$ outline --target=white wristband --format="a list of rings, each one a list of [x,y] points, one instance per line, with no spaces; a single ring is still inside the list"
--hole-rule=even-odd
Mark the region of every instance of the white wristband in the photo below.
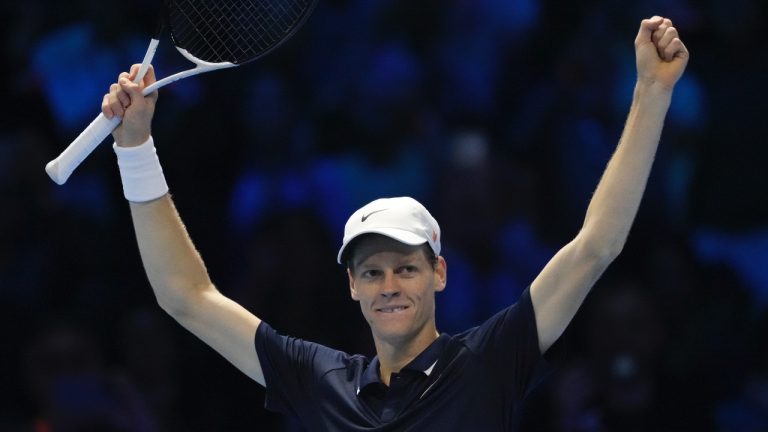
[[[114,143],[113,148],[117,156],[125,198],[132,202],[145,202],[154,200],[168,193],[168,187],[151,136],[147,141],[137,147],[121,147]]]

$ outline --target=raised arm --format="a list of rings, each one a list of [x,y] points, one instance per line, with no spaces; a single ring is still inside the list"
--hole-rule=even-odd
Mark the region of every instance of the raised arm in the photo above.
[[[130,202],[131,213],[142,260],[147,275],[160,306],[171,315],[182,325],[217,351],[247,375],[264,386],[264,378],[255,349],[254,338],[260,320],[251,313],[219,292],[211,281],[202,259],[193,244],[174,206],[170,195],[166,193],[158,198],[145,202]],[[141,89],[155,80],[152,68],[146,75],[143,84],[133,84],[131,80],[138,70],[138,65],[134,65],[129,73],[120,74],[118,83],[112,85],[102,104],[102,110],[107,117],[120,116],[124,121],[113,133],[117,146],[124,148],[137,148],[150,145],[150,127],[157,96],[156,92],[144,98],[141,94]]]
[[[560,336],[579,308],[593,285],[608,266],[622,250],[643,195],[659,141],[665,116],[671,101],[673,87],[684,71],[688,58],[688,52],[669,19],[656,16],[642,21],[635,42],[636,60],[638,77],[631,106],[624,130],[616,150],[608,164],[589,205],[583,225],[576,237],[553,257],[531,285],[531,297],[535,312],[541,351],[546,351]]]

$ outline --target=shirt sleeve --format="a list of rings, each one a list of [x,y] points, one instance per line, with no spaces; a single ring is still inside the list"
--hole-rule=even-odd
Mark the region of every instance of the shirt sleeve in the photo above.
[[[263,321],[259,326],[255,338],[255,347],[264,376],[266,389],[265,407],[270,410],[296,417],[301,417],[316,399],[315,394],[319,377],[329,370],[344,367],[346,354],[315,343],[305,341],[301,339],[278,334],[273,328]]]
[[[489,369],[498,379],[496,380],[512,403],[522,400],[551,370],[540,351],[535,316],[528,286],[521,295],[518,302],[500,311],[478,327],[468,330],[463,336],[466,344],[484,363],[489,365]]]

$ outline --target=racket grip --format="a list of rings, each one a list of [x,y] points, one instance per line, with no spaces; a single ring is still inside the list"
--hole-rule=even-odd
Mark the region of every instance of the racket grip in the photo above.
[[[111,119],[109,119],[101,112],[82,133],[55,159],[51,161],[46,165],[45,169],[50,178],[56,183],[60,185],[64,184],[72,173],[82,162],[121,122],[121,118],[116,116]]]

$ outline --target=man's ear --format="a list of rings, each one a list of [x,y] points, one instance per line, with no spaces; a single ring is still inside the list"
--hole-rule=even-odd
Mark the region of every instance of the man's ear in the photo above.
[[[436,282],[436,286],[435,291],[440,292],[444,290],[446,286],[447,282],[447,263],[443,256],[438,256],[435,271],[437,277]]]
[[[347,271],[349,282],[350,294],[352,299],[359,302],[359,298],[357,294],[357,288],[356,290],[355,280],[351,270],[347,267]]]

